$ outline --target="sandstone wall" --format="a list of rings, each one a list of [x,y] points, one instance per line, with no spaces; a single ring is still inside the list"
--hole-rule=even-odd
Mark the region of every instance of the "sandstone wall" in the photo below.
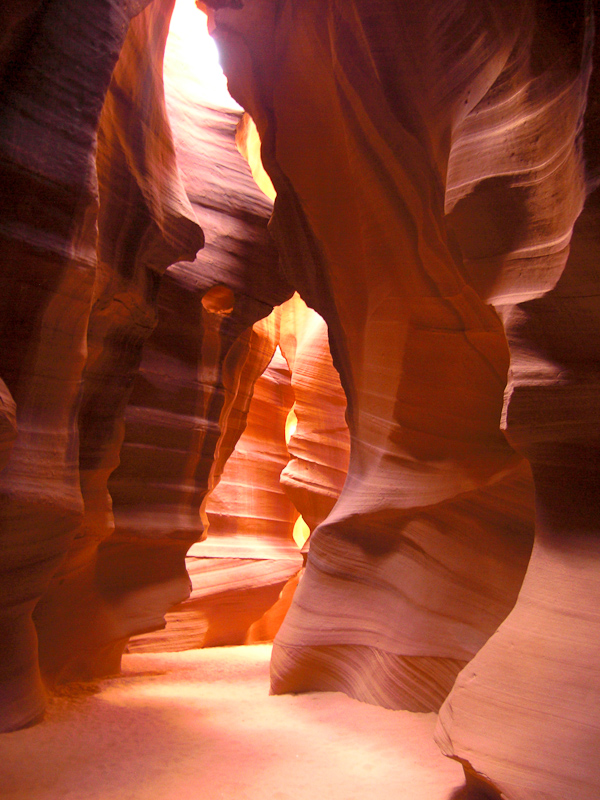
[[[346,475],[349,442],[344,416],[345,402],[338,375],[330,359],[325,322],[296,295],[254,326],[254,337],[268,337],[272,348],[279,346],[264,373],[256,380],[243,432],[204,508],[209,526],[207,539],[189,549],[186,562],[192,586],[191,596],[166,614],[166,629],[132,639],[128,645],[129,652],[171,650],[272,640],[288,610],[303,564],[298,528],[309,530],[325,519],[340,493]],[[300,511],[308,523],[299,518]]]
[[[142,10],[146,2],[93,2],[86,5],[61,0],[47,3],[4,4],[2,12],[2,91],[0,101],[1,243],[3,254],[1,302],[2,334],[0,364],[3,386],[4,444],[15,436],[9,458],[0,476],[2,566],[0,608],[2,729],[11,729],[35,720],[44,708],[44,694],[39,675],[36,634],[30,615],[64,556],[83,518],[83,501],[79,483],[77,414],[79,409],[81,380],[86,360],[86,337],[96,277],[96,223],[98,196],[95,162],[98,126],[107,91],[131,17]],[[189,253],[190,244],[176,256]]]
[[[235,131],[242,112],[203,104],[193,80],[177,91],[177,56],[172,56],[168,119],[163,86],[163,53],[173,1],[155,1],[144,11],[144,3],[97,3],[84,12],[69,3],[46,3],[37,16],[15,15],[15,39],[7,42],[1,137],[3,182],[2,229],[4,253],[2,404],[2,612],[2,729],[18,728],[41,715],[45,701],[39,666],[46,683],[114,672],[129,634],[163,625],[163,613],[190,591],[183,558],[191,543],[202,536],[201,507],[242,430],[254,382],[272,354],[251,336],[251,325],[292,293],[278,271],[278,256],[265,228],[271,205],[254,184],[248,166],[235,147]],[[200,258],[193,260],[204,239],[201,226],[210,230]]]
[[[228,543],[249,549],[248,523],[214,509],[215,565],[202,564],[203,600],[213,611],[202,644],[265,636],[279,625],[297,579],[284,585],[280,601],[262,614],[301,559],[291,543],[292,501],[313,531],[305,573],[275,643],[271,674],[274,692],[331,689],[394,708],[441,709],[437,737],[444,752],[463,763],[472,790],[511,800],[595,800],[600,792],[597,642],[599,621],[597,268],[599,209],[597,3],[423,0],[421,4],[325,0],[215,0],[210,15],[232,93],[257,123],[264,166],[277,194],[271,226],[279,256],[265,229],[272,209],[234,145],[242,111],[202,99],[199,80],[173,52],[162,77],[163,52],[173,0],[10,2],[0,9],[0,241],[2,249],[0,380],[0,706],[4,731],[38,720],[45,704],[43,683],[115,670],[128,636],[161,626],[165,611],[189,592],[184,554],[202,536],[210,490],[241,484],[230,458],[245,426],[254,385],[279,346],[287,364],[272,367],[255,398],[273,408],[277,513],[261,517],[294,564],[284,576],[273,559],[216,553]],[[273,322],[255,326],[295,290],[327,323],[333,363],[327,361],[324,324],[293,301]],[[281,430],[293,400],[298,427],[284,447]],[[240,514],[260,518],[266,506],[252,511],[240,495]],[[236,614],[224,614],[216,599],[238,604]],[[259,417],[247,434],[266,441]]]
[[[332,513],[313,535],[307,571],[277,641],[273,659],[273,689],[277,691],[340,686],[362,699],[377,697],[388,705],[425,709],[438,708],[461,668],[494,631],[514,603],[528,559],[531,536],[532,496],[527,471],[498,428],[509,354],[499,318],[466,281],[462,261],[444,223],[445,178],[453,130],[482,97],[510,53],[518,23],[504,8],[493,20],[483,8],[473,26],[447,51],[427,35],[432,15],[382,9],[368,22],[368,4],[333,5],[320,15],[312,8],[262,3],[254,15],[226,9],[215,12],[216,36],[226,29],[222,44],[230,89],[257,121],[263,144],[263,161],[277,191],[273,227],[291,281],[328,322],[334,358],[348,399],[348,420],[352,445],[348,478]],[[444,42],[460,19],[456,11],[436,33]],[[422,36],[426,47],[417,52],[414,36]]]
[[[306,573],[275,645],[271,676],[274,691],[329,688],[395,707],[438,708],[466,663],[440,715],[439,740],[445,752],[461,760],[473,782],[493,795],[519,798],[597,797],[600,780],[596,758],[599,718],[593,709],[598,690],[591,648],[596,639],[597,551],[597,458],[595,316],[597,234],[597,79],[591,71],[594,47],[591,3],[576,5],[513,2],[389,4],[360,0],[344,3],[275,3],[265,0],[242,9],[225,2],[212,15],[232,93],[255,118],[263,144],[263,161],[277,192],[273,227],[291,282],[328,322],[334,356],[348,399],[351,452],[348,479],[332,514],[313,534]],[[530,459],[536,491],[536,545],[520,592],[530,552],[533,516],[532,479],[523,457]]]

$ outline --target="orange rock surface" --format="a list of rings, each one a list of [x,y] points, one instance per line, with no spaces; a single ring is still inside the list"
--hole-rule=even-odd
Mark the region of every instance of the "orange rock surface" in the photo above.
[[[502,796],[516,799],[577,797],[592,800],[600,794],[600,772],[595,754],[600,740],[600,680],[594,665],[600,618],[596,611],[600,594],[600,540],[598,536],[598,349],[594,332],[600,320],[597,296],[600,222],[598,189],[600,128],[598,114],[599,82],[592,69],[593,29],[582,8],[564,16],[550,6],[534,28],[525,26],[484,110],[464,124],[452,178],[458,187],[454,209],[461,238],[470,241],[478,218],[478,247],[469,251],[469,269],[483,277],[482,291],[488,292],[503,318],[511,352],[511,369],[502,421],[510,440],[530,461],[536,489],[536,539],[529,567],[515,608],[488,643],[462,673],[441,711],[437,737],[443,751],[464,760],[469,774],[487,777]],[[468,162],[475,138],[488,143],[487,158],[479,167],[473,189],[473,168]],[[508,115],[524,124],[501,136],[497,122]],[[498,209],[508,209],[516,224],[499,224]]]
[[[452,130],[486,92],[485,62],[502,59],[506,45],[493,37],[512,22],[506,14],[465,64],[467,78],[457,72],[448,91],[461,92],[469,79],[475,92],[466,105],[453,96],[448,109],[436,95],[434,76],[448,65],[435,63],[430,52],[412,53],[401,13],[381,12],[380,23],[361,23],[362,3],[316,16],[308,9],[290,9],[274,18],[264,3],[260,26],[254,17],[231,9],[214,12],[215,35],[222,45],[230,89],[256,120],[263,143],[263,161],[277,191],[273,227],[291,281],[328,322],[333,353],[348,399],[348,421],[352,443],[348,476],[339,501],[328,518],[313,534],[307,570],[276,642],[273,659],[273,689],[343,688],[358,697],[421,710],[439,707],[461,667],[474,655],[513,606],[526,567],[531,539],[532,496],[528,472],[504,439],[499,426],[508,355],[500,319],[466,282],[462,263],[444,224],[444,180]],[[410,21],[425,36],[427,19]],[[454,51],[439,54],[443,60],[459,57]],[[279,52],[276,70],[271,60]]]
[[[290,281],[328,322],[334,357],[346,392],[352,445],[348,478],[336,508],[313,535],[307,570],[276,642],[271,670],[274,691],[338,687],[364,699],[412,708],[435,708],[450,690],[460,667],[466,665],[441,712],[439,739],[446,753],[460,759],[479,787],[512,799],[598,797],[600,775],[595,757],[600,721],[588,702],[599,695],[590,643],[596,641],[597,559],[597,443],[595,322],[595,281],[590,270],[597,253],[597,78],[590,75],[593,46],[592,5],[430,2],[417,6],[355,1],[314,6],[263,2],[248,8],[218,8],[212,15],[232,93],[258,122],[264,164],[277,192],[273,227]],[[517,598],[529,555],[533,502],[529,470],[500,435],[501,424],[515,449],[531,461],[537,501],[536,545],[514,612],[488,641]],[[547,713],[560,723],[547,725]]]
[[[156,324],[156,296],[160,278],[168,266],[180,258],[192,259],[205,240],[182,184],[165,106],[161,67],[173,1],[151,5],[132,22],[111,81],[100,120],[97,159],[99,190],[97,265],[87,339],[88,348],[79,413],[79,476],[85,512],[69,552],[35,611],[41,667],[47,681],[114,671],[128,631],[119,618],[123,615],[107,587],[97,555],[97,546],[114,532],[113,507],[106,481],[119,462],[123,435],[123,414],[139,364],[143,346]]]
[[[291,370],[291,383],[294,394],[294,426],[289,435],[288,446],[290,460],[281,473],[281,483],[311,531],[328,516],[341,493],[348,469],[350,442],[345,416],[346,400],[338,373],[333,364],[329,346],[327,326],[324,320],[296,295],[281,307],[281,323],[280,346]]]
[[[253,183],[248,167],[235,148],[235,130],[242,112],[198,105],[198,97],[170,92],[169,112],[177,137],[171,135],[163,87],[162,58],[173,1],[112,4],[88,17],[58,1],[37,20],[30,51],[19,52],[11,65],[12,89],[3,93],[1,144],[4,186],[12,185],[19,204],[4,191],[1,232],[5,246],[3,309],[2,455],[8,462],[2,473],[2,563],[0,701],[3,730],[21,726],[41,715],[45,701],[39,666],[47,683],[115,671],[129,634],[162,625],[164,612],[190,590],[183,557],[191,542],[203,536],[199,508],[243,427],[252,385],[270,358],[252,350],[250,326],[292,293],[278,272],[276,251],[265,229],[271,205]],[[199,261],[166,269],[178,259],[193,259],[204,240],[200,224],[211,230]],[[249,288],[249,275],[261,272],[262,278]],[[223,192],[222,171],[229,175]]]
[[[86,360],[86,337],[96,275],[96,221],[98,198],[95,162],[97,132],[107,90],[131,18],[145,7],[145,2],[115,0],[88,8],[74,2],[4,4],[2,11],[0,130],[0,244],[3,256],[0,297],[2,328],[0,374],[8,391],[3,394],[4,417],[13,429],[12,402],[16,407],[16,433],[8,462],[0,474],[0,548],[2,553],[0,583],[0,687],[1,729],[20,727],[40,717],[45,701],[37,659],[37,637],[30,615],[67,551],[83,517],[83,503],[79,480],[77,419],[82,375]]]
[[[200,66],[185,65],[183,40],[172,36],[163,70],[163,53],[174,0],[108,0],[81,5],[71,0],[8,2],[0,10],[0,249],[0,730],[24,727],[42,715],[47,683],[115,671],[129,636],[158,628],[174,603],[178,646],[258,641],[277,633],[271,668],[272,691],[338,690],[393,709],[440,710],[436,738],[443,752],[464,765],[471,794],[510,800],[597,800],[600,680],[597,665],[600,588],[598,377],[600,183],[597,0],[569,4],[544,0],[424,0],[420,4],[374,0],[206,0],[232,94],[254,121],[207,89]],[[311,532],[305,572],[293,533],[299,513]]]
[[[325,322],[296,295],[254,327],[254,336],[269,342],[274,354],[264,373],[256,380],[243,432],[206,503],[208,538],[189,549],[186,562],[192,586],[191,597],[166,614],[166,630],[135,638],[128,645],[129,652],[171,650],[272,640],[289,607],[303,562],[296,533],[300,510],[312,528],[325,519],[340,493],[346,473],[349,443],[344,417],[345,399],[329,352]]]
[[[186,564],[192,585],[191,597],[167,614],[165,631],[131,640],[128,651],[181,650],[193,647],[244,644],[250,626],[275,602],[286,581],[300,569],[303,560],[291,536],[297,512],[279,484],[279,474],[289,459],[284,434],[286,417],[293,401],[288,367],[275,347],[279,320],[271,318],[255,326],[253,337],[265,341],[274,355],[264,372],[256,381],[247,414],[245,428],[223,470],[219,483],[206,502],[204,510],[208,525],[208,539],[192,546],[187,555]]]

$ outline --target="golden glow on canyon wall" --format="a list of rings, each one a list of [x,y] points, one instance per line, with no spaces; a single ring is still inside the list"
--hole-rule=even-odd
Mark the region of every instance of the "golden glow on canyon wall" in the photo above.
[[[600,678],[596,665],[600,599],[600,300],[600,132],[597,18],[600,0],[564,4],[549,0],[343,0],[207,0],[209,26],[219,48],[230,98],[201,14],[190,0],[176,0],[3,1],[0,47],[0,584],[0,729],[9,731],[39,720],[56,683],[114,674],[132,637],[160,629],[171,609],[177,648],[266,641],[277,631],[270,673],[273,693],[333,690],[394,709],[440,712],[436,741],[492,797],[597,800]],[[312,533],[299,551],[299,513]],[[285,430],[293,406],[297,428]]]

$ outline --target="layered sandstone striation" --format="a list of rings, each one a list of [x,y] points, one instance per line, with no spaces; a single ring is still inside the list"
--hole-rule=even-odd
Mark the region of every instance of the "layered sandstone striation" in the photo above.
[[[346,401],[338,373],[333,363],[330,350],[327,325],[322,317],[304,303],[297,294],[281,307],[280,347],[291,369],[291,383],[294,394],[293,425],[289,432],[288,445],[290,459],[280,475],[281,484],[311,531],[326,518],[339,498],[347,475],[350,446],[349,435],[345,417]]]
[[[255,118],[263,144],[263,161],[277,192],[273,227],[291,282],[328,322],[334,356],[347,396],[352,446],[348,478],[336,507],[313,535],[307,570],[273,650],[272,684],[275,691],[327,688],[393,706],[433,709],[442,701],[467,661],[440,716],[439,740],[445,752],[461,760],[479,788],[516,800],[599,795],[597,687],[592,650],[597,637],[598,551],[596,530],[598,464],[596,319],[598,83],[593,69],[593,4],[427,2],[417,8],[356,0],[343,4],[259,3],[246,8],[218,8],[212,16],[233,95]],[[517,600],[529,554],[533,513],[532,481],[522,455],[530,459],[536,491],[536,544]],[[518,456],[500,434],[502,424]]]
[[[475,137],[489,142],[489,156],[479,184],[466,194],[460,227],[467,236],[472,232],[470,197],[486,232],[499,230],[492,206],[510,209],[520,224],[496,240],[494,249],[483,241],[470,254],[470,270],[483,276],[503,317],[511,351],[511,370],[503,421],[510,439],[530,460],[536,488],[536,539],[528,570],[516,606],[499,630],[462,673],[441,712],[437,738],[444,752],[462,759],[475,784],[485,775],[499,794],[514,799],[575,797],[593,800],[600,793],[600,775],[596,755],[600,733],[598,710],[600,684],[595,663],[600,618],[597,611],[600,594],[600,540],[598,536],[598,492],[600,441],[598,431],[598,350],[595,335],[599,322],[597,263],[600,256],[599,146],[599,87],[591,8],[556,9],[550,4],[533,30],[526,28],[494,90],[487,107],[464,124],[463,157],[454,164],[455,183],[471,186],[473,169],[466,164]],[[497,124],[507,113],[526,122],[509,137],[499,135]]]
[[[303,563],[298,529],[314,527],[326,517],[341,491],[348,462],[348,433],[344,418],[345,400],[328,347],[326,323],[296,295],[254,326],[254,337],[268,337],[271,348],[278,347],[264,373],[256,380],[243,432],[205,506],[209,538],[191,547],[186,560],[192,586],[191,597],[167,613],[165,630],[134,638],[128,645],[129,652],[171,650],[272,640],[288,610]]]
[[[3,255],[1,301],[2,334],[0,368],[3,384],[3,455],[9,459],[0,476],[0,544],[2,551],[0,606],[0,649],[3,654],[0,676],[1,727],[5,730],[29,723],[41,714],[45,702],[37,661],[37,638],[30,614],[59,565],[82,521],[83,503],[79,481],[77,412],[79,408],[81,380],[86,360],[86,338],[96,276],[96,225],[98,198],[95,159],[98,126],[107,91],[131,17],[142,10],[146,2],[117,0],[85,6],[61,0],[44,3],[9,4],[3,7],[0,119],[1,244]],[[12,451],[5,447],[12,437]],[[189,246],[176,257],[189,253]]]
[[[348,399],[348,421],[352,446],[347,480],[334,510],[313,534],[307,570],[276,642],[272,665],[274,691],[340,687],[360,698],[421,710],[438,708],[458,673],[494,631],[516,600],[530,551],[533,508],[530,475],[499,429],[508,362],[507,344],[499,317],[468,283],[462,260],[444,220],[445,182],[453,131],[482,98],[511,52],[517,19],[504,7],[492,21],[483,7],[450,49],[445,45],[461,18],[457,9],[430,35],[435,3],[427,14],[379,8],[372,17],[367,2],[332,4],[320,13],[286,4],[277,12],[269,3],[250,13],[222,8],[214,13],[215,35],[222,45],[230,89],[256,120],[262,141],[263,161],[277,191],[273,227],[291,282],[328,323],[334,358]]]
[[[9,2],[0,9],[0,241],[3,257],[0,298],[0,728],[8,731],[35,721],[43,712],[45,682],[113,672],[129,636],[162,626],[165,612],[190,591],[184,555],[212,521],[212,537],[192,549],[193,604],[178,606],[183,646],[254,641],[273,635],[292,597],[303,558],[292,538],[299,513],[312,532],[307,565],[273,649],[272,691],[336,690],[392,708],[441,709],[436,737],[443,751],[463,764],[473,792],[510,800],[595,800],[600,793],[597,647],[600,591],[598,382],[599,106],[596,0],[573,4],[545,0],[464,2],[208,0],[231,91],[257,125],[209,95],[200,70],[184,66],[181,40],[162,57],[174,0],[106,0],[81,6],[71,0]]]
[[[190,590],[183,557],[192,542],[202,537],[201,507],[242,430],[254,382],[269,361],[273,350],[252,337],[251,326],[292,293],[278,271],[278,256],[265,228],[272,207],[253,182],[248,166],[234,146],[241,111],[203,104],[196,80],[178,84],[178,55],[172,53],[168,116],[163,83],[162,59],[173,1],[151,3],[108,3],[85,14],[67,2],[46,3],[26,32],[26,14],[14,28],[28,37],[28,50],[7,44],[9,79],[2,91],[1,159],[4,186],[1,229],[4,251],[2,395],[0,439],[5,467],[2,473],[2,572],[0,700],[3,730],[18,727],[39,717],[45,704],[39,664],[47,683],[114,672],[129,634],[162,625],[164,612]],[[210,230],[205,251],[193,261],[204,240],[202,226]]]
[[[156,324],[156,297],[161,276],[169,265],[181,258],[193,259],[204,239],[180,178],[165,106],[161,67],[173,2],[152,4],[132,21],[111,81],[100,120],[96,161],[99,189],[97,264],[87,339],[88,346],[79,414],[79,476],[85,512],[70,549],[34,614],[40,642],[40,664],[48,681],[115,670],[115,656],[125,636],[104,594],[97,556],[97,546],[113,533],[114,522],[107,479],[119,462],[123,431],[123,414],[140,361],[143,346]]]
[[[261,376],[256,380],[246,418],[245,428],[224,468],[218,484],[205,504],[205,515],[208,525],[208,538],[190,548],[186,560],[192,589],[190,598],[172,609],[166,616],[166,630],[131,640],[128,651],[179,650],[207,646],[243,644],[250,627],[276,600],[287,580],[299,570],[302,560],[292,534],[297,512],[279,485],[279,474],[289,459],[285,441],[286,418],[293,401],[288,368],[280,353],[275,350],[279,325],[276,315],[254,326],[253,337],[265,340],[273,357]]]
[[[109,172],[104,215],[114,240],[113,250],[106,246],[106,260],[112,270],[116,263],[122,273],[112,278],[110,301],[102,296],[96,305],[106,347],[98,346],[100,369],[88,376],[93,395],[84,399],[80,418],[92,428],[84,473],[97,499],[99,481],[113,506],[108,527],[99,528],[99,509],[92,506],[89,529],[82,532],[87,548],[86,563],[68,560],[56,578],[56,591],[44,598],[35,615],[45,645],[40,658],[50,680],[118,671],[120,656],[129,636],[164,626],[164,613],[190,593],[184,558],[190,544],[203,537],[202,506],[243,428],[254,383],[272,356],[271,330],[254,336],[250,326],[290,293],[286,283],[279,278],[277,254],[265,228],[271,206],[254,184],[248,167],[235,148],[235,131],[241,112],[204,103],[202,77],[187,76],[179,42],[171,37],[165,60],[165,91],[160,70],[152,66],[156,103],[147,103],[148,88],[140,90],[135,63],[149,54],[145,43],[157,36],[151,7],[130,28],[129,39],[135,38],[130,54],[125,47],[120,60],[125,66],[113,76],[115,108],[129,111],[120,136],[131,150],[125,162],[134,166],[134,186],[123,196],[146,201],[133,207],[130,230],[126,225],[114,154],[98,164]],[[191,216],[206,232],[205,246],[193,263],[173,265],[159,282],[158,278],[176,256],[168,251],[164,260],[152,221],[147,229],[143,222],[152,203],[173,204],[174,189],[149,180],[153,170],[170,162],[181,171],[180,190]],[[165,154],[150,152],[147,165],[135,172],[145,134],[156,148],[156,105],[174,130]],[[112,428],[102,413],[101,386],[113,380],[128,390],[124,399],[108,407]],[[161,206],[158,218],[169,236],[170,217]],[[73,606],[73,596],[86,596],[85,610]],[[97,438],[114,433],[105,453]],[[128,86],[137,96],[126,103],[122,96]],[[168,22],[161,11],[163,46]],[[151,116],[140,121],[139,106]],[[53,630],[52,620],[61,619],[59,631]],[[262,273],[262,282],[249,280],[256,273]],[[144,25],[143,35],[137,34],[136,25]]]

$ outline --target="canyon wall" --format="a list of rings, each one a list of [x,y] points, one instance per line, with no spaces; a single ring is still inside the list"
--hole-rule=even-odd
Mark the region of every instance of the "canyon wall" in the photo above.
[[[438,738],[443,750],[463,763],[473,789],[517,800],[599,796],[600,777],[595,756],[600,720],[594,709],[599,692],[594,656],[599,578],[597,520],[596,312],[598,85],[593,72],[593,4],[517,3],[513,2],[386,4],[362,0],[301,4],[264,2],[208,4],[232,94],[254,117],[262,140],[262,160],[277,192],[272,228],[290,281],[328,323],[334,358],[347,396],[351,449],[348,478],[336,507],[313,534],[306,572],[274,646],[272,690],[342,689],[353,696],[395,707],[441,710]],[[535,484],[535,543],[529,567],[534,511]]]
[[[499,430],[509,356],[503,329],[497,314],[466,281],[459,252],[444,223],[444,187],[453,129],[481,99],[513,47],[512,16],[505,10],[480,42],[475,32],[433,61],[434,40],[420,53],[408,39],[406,12],[379,11],[379,23],[366,26],[367,4],[351,4],[344,11],[333,5],[324,15],[286,3],[276,14],[273,4],[260,4],[261,20],[234,10],[215,11],[215,34],[223,49],[230,90],[255,118],[263,141],[263,161],[277,191],[273,227],[291,281],[328,322],[334,358],[348,399],[348,421],[352,443],[348,476],[337,505],[312,536],[307,570],[276,643],[272,665],[273,691],[295,691],[313,688],[343,688],[358,698],[421,711],[438,708],[461,669],[492,634],[515,602],[531,547],[532,490],[527,468]],[[459,59],[445,98],[438,96],[439,79]],[[428,16],[411,19],[411,34],[426,34]],[[490,22],[481,11],[480,28]]]
[[[280,352],[276,351],[265,371],[256,381],[243,432],[225,466],[219,482],[206,503],[205,512],[208,524],[208,539],[192,546],[187,555],[186,564],[192,586],[190,598],[172,609],[166,616],[166,630],[135,638],[128,645],[129,652],[161,650],[180,650],[206,646],[243,644],[250,628],[276,601],[287,580],[300,570],[302,559],[292,535],[297,512],[279,484],[279,474],[289,459],[285,439],[286,419],[293,402],[289,370]],[[254,337],[269,335],[272,344],[278,340],[279,321],[275,312],[267,321],[255,324]]]
[[[86,360],[86,338],[96,278],[96,227],[98,192],[95,163],[97,132],[107,90],[132,16],[141,11],[146,2],[93,2],[83,9],[76,1],[3,5],[0,116],[1,243],[3,258],[1,302],[2,336],[0,371],[3,382],[3,457],[8,461],[0,474],[2,574],[0,580],[0,634],[3,657],[0,669],[0,702],[3,730],[18,727],[39,718],[45,702],[37,658],[37,640],[31,614],[83,521],[83,503],[78,474],[79,434],[77,423],[82,375]],[[173,242],[177,257],[184,257],[201,245],[201,233],[192,220],[193,231],[185,226],[189,208],[179,208],[176,227],[186,227],[188,240]]]
[[[220,106],[174,44],[162,61],[173,0],[93,0],[83,12],[73,0],[11,2],[0,10],[0,239],[3,252],[0,367],[0,727],[6,731],[34,722],[43,713],[46,683],[114,672],[130,636],[158,628],[175,603],[183,646],[255,641],[277,634],[272,659],[272,691],[336,690],[392,708],[441,711],[436,736],[442,751],[463,763],[472,792],[515,800],[595,800],[600,793],[597,643],[600,584],[598,387],[599,97],[595,3],[424,0],[419,4],[355,0],[217,0],[205,3],[233,96],[257,123],[266,180],[240,108]],[[185,555],[212,517],[213,538],[189,551],[195,591],[189,605]],[[292,535],[300,513],[312,535],[300,554]],[[252,506],[252,486],[264,492]]]
[[[272,206],[256,186],[234,142],[241,111],[203,103],[194,79],[180,86],[176,53],[172,55],[168,110],[163,85],[163,55],[173,1],[146,3],[97,3],[84,14],[71,3],[50,2],[29,17],[15,10],[15,38],[6,43],[0,141],[3,178],[2,234],[4,253],[2,404],[2,561],[0,702],[3,731],[34,722],[43,713],[46,687],[58,680],[88,678],[116,671],[129,635],[164,625],[163,614],[190,591],[184,560],[189,545],[203,536],[201,508],[244,426],[254,382],[272,358],[274,337],[253,338],[252,325],[292,294],[278,267],[278,255],[265,228]]]
[[[327,516],[340,493],[346,476],[349,450],[348,432],[344,417],[345,399],[329,350],[326,324],[297,294],[254,327],[254,336],[264,337],[267,333],[278,348],[266,370],[256,381],[243,432],[205,506],[209,537],[188,550],[186,564],[192,587],[191,596],[166,614],[166,629],[133,638],[128,645],[128,652],[147,652],[271,641],[283,622],[300,576],[308,544],[303,538]]]

